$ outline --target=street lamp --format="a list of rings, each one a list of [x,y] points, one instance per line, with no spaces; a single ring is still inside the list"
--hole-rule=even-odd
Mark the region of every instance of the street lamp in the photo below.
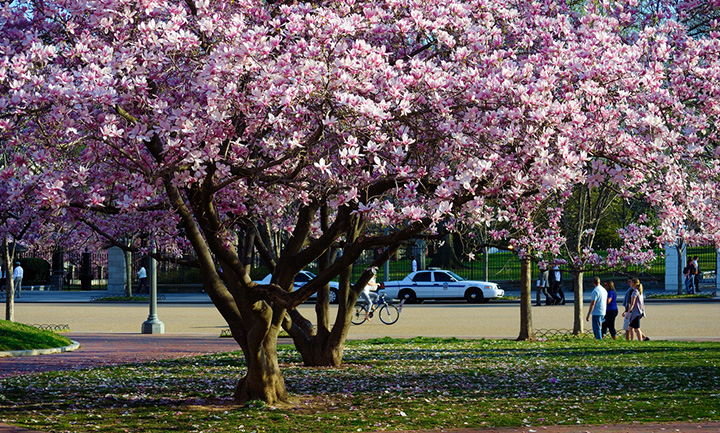
[[[151,253],[150,258],[149,269],[150,273],[149,302],[149,315],[146,321],[142,325],[142,334],[164,334],[164,323],[160,321],[157,315],[157,262]],[[153,246],[152,253],[154,254],[157,250]]]

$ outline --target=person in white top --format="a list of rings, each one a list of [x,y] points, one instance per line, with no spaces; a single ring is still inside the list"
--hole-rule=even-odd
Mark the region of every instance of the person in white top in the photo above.
[[[418,269],[418,267],[417,256],[414,256],[411,263],[412,272],[416,272]]]
[[[586,320],[589,321],[592,314],[592,325],[594,337],[597,339],[603,339],[601,330],[606,311],[607,301],[607,290],[601,285],[600,278],[596,276],[593,280],[595,285],[595,287],[591,295],[591,300]]]
[[[377,297],[376,293],[371,292],[372,288],[380,285],[376,280],[376,276],[378,268],[373,266],[369,269],[373,274],[371,278],[367,284],[364,288],[361,296],[367,304],[366,315],[366,320],[371,321],[369,315],[374,309],[375,305],[375,300]]]
[[[137,274],[138,275],[138,279],[139,285],[138,292],[141,293],[145,290],[146,291],[148,287],[147,284],[147,272],[143,265],[141,266]]]
[[[19,299],[22,287],[22,281],[24,274],[23,268],[21,266],[20,262],[15,262],[15,266],[13,272],[13,279],[16,296]]]

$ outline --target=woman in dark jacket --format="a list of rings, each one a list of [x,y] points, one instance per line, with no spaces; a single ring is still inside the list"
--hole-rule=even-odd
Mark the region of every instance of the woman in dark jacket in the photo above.
[[[603,336],[609,331],[612,338],[616,339],[617,332],[615,326],[615,320],[618,315],[617,294],[613,282],[605,282],[604,285],[608,293],[607,300],[606,312],[601,332]]]

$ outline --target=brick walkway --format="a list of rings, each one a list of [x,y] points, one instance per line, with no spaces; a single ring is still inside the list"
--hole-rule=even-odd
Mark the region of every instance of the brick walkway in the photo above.
[[[31,372],[35,372],[80,369],[109,365],[193,356],[205,354],[240,350],[238,344],[231,338],[220,338],[216,335],[163,334],[159,335],[129,334],[113,334],[69,333],[64,335],[82,345],[80,350],[58,354],[28,357],[0,358],[0,378]]]

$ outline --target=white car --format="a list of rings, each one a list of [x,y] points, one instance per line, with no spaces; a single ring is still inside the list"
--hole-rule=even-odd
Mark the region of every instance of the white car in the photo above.
[[[473,280],[466,280],[451,271],[439,269],[430,269],[411,273],[402,280],[385,282],[384,291],[387,297],[401,299],[408,303],[412,303],[427,299],[464,299],[471,303],[486,302],[492,299],[504,297],[504,290],[500,289],[497,283]]]
[[[307,271],[300,271],[296,276],[294,280],[294,291],[306,284],[317,276],[314,273]],[[339,283],[334,281],[329,282],[330,289],[329,294],[329,303],[337,303],[337,299],[339,290]],[[259,281],[255,281],[259,284],[269,284],[273,275],[269,273],[266,277]],[[309,300],[310,299],[315,299],[317,296],[316,292],[310,296]]]

